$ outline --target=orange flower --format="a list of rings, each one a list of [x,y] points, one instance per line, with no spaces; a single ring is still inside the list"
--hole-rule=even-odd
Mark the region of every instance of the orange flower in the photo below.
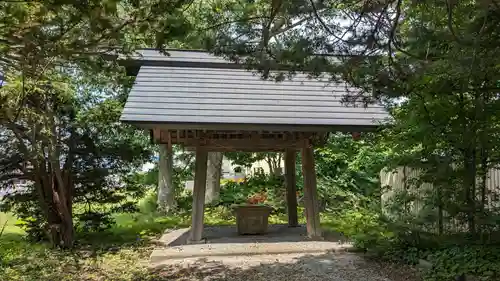
[[[256,193],[248,198],[247,202],[250,204],[259,204],[264,203],[267,199],[267,194],[265,193]]]

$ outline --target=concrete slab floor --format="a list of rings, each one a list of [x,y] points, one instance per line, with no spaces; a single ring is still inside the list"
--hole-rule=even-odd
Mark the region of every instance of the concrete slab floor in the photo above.
[[[220,257],[228,261],[236,261],[235,257],[245,257],[249,260],[251,256],[267,255],[265,256],[305,254],[320,254],[335,251],[345,251],[353,246],[341,235],[336,233],[326,233],[323,241],[312,241],[307,238],[306,233],[306,228],[303,226],[291,228],[285,225],[270,225],[267,234],[263,235],[248,235],[242,236],[238,235],[235,226],[224,226],[206,227],[204,233],[204,238],[201,244],[189,244],[187,240],[189,236],[189,229],[181,229],[167,232],[158,240],[164,247],[157,247],[152,253],[150,260],[152,265],[169,263],[174,263],[182,260],[185,262],[189,259],[200,259]]]
[[[228,226],[206,226],[204,230],[203,243],[208,244],[231,243],[245,243],[268,242],[291,242],[310,241],[307,235],[305,226],[293,227],[288,227],[287,225],[278,224],[274,225],[269,225],[267,234],[261,235],[238,235],[236,227],[232,225]],[[188,245],[189,228],[184,228],[182,229],[166,231],[158,241],[166,247],[170,247]],[[332,232],[325,232],[324,237],[326,241],[333,241],[341,243],[346,243],[347,239],[338,233]]]

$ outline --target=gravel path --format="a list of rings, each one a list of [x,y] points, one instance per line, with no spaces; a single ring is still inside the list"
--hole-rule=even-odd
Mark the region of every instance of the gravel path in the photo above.
[[[316,281],[415,281],[419,280],[411,269],[403,268],[393,265],[389,265],[368,261],[360,254],[344,252],[336,252],[334,253],[312,254],[283,254],[244,256],[231,256],[199,259],[199,258],[187,259],[170,264],[165,264],[157,269],[158,280],[201,281],[220,281],[224,280],[245,281],[267,281],[271,280],[280,281],[301,281],[305,280]]]
[[[285,226],[274,225],[266,236],[238,236],[234,227],[214,227],[205,229],[206,237],[206,243],[193,245],[186,245],[187,230],[178,230],[167,233],[160,239],[160,244],[165,245],[155,249],[150,258],[150,264],[156,272],[157,277],[152,280],[206,281],[238,280],[246,281],[419,281],[412,269],[379,262],[365,258],[364,254],[347,252],[353,247],[338,235],[329,236],[323,241],[310,241],[305,236],[305,228],[299,228],[291,229]]]

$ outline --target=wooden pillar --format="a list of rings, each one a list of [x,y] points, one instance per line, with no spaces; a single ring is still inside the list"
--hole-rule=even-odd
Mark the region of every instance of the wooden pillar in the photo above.
[[[193,193],[192,220],[191,229],[189,239],[189,243],[198,243],[201,241],[203,232],[204,210],[205,192],[206,187],[207,167],[207,158],[208,154],[206,150],[198,148],[197,147],[196,152],[195,175]]]
[[[296,155],[296,151],[293,149],[287,149],[285,152],[285,180],[287,199],[288,223],[289,227],[297,227],[298,225],[297,205],[296,188],[296,173],[295,169]]]
[[[319,212],[319,206],[318,202],[316,178],[314,159],[313,148],[309,140],[307,140],[304,145],[302,149],[302,168],[304,180],[304,199],[306,214],[306,221],[307,231],[308,237],[314,239],[321,238],[322,235],[321,230]]]

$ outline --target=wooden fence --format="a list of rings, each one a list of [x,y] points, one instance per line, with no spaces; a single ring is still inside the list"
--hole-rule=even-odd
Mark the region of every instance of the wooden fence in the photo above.
[[[405,167],[398,167],[397,169],[391,170],[382,170],[380,173],[380,180],[383,191],[381,200],[384,212],[388,217],[395,219],[404,219],[404,216],[411,217],[415,220],[421,219],[425,220],[433,216],[438,218],[440,209],[434,204],[430,204],[428,199],[431,193],[436,191],[431,183],[423,183],[418,186],[412,183],[419,178],[422,170]],[[491,169],[488,173],[486,181],[486,201],[485,208],[491,211],[496,212],[500,215],[500,169]],[[445,212],[441,212],[442,233],[454,233],[466,231],[468,227],[462,222],[465,222],[449,215]],[[439,221],[426,224],[423,230],[435,233],[439,233]],[[401,199],[401,196],[406,196],[405,204],[398,209],[391,208],[393,200]],[[477,193],[477,201],[482,198]],[[426,221],[433,221],[431,219]]]

